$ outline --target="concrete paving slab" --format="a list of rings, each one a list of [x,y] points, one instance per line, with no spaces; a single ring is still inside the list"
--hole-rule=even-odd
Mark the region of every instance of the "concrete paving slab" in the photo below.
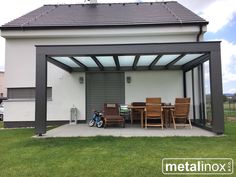
[[[125,137],[161,137],[180,136],[187,137],[198,136],[196,137],[203,136],[209,137],[218,136],[214,133],[197,127],[192,126],[194,127],[191,129],[188,127],[178,127],[178,129],[168,128],[164,128],[163,130],[160,128],[153,128],[151,127],[146,129],[136,125],[128,125],[124,128],[116,127],[100,128],[94,127],[90,127],[86,124],[76,124],[78,125],[71,124],[68,124],[64,125],[48,131],[45,135],[42,136],[42,138],[61,137],[87,137],[104,136]]]

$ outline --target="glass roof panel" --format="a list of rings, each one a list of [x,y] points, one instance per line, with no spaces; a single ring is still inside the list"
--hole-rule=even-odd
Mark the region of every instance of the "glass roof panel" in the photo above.
[[[141,55],[138,61],[137,66],[149,66],[152,62],[157,56],[158,55]]]
[[[73,68],[77,68],[81,66],[78,65],[68,57],[50,57],[64,64]]]
[[[175,65],[183,65],[199,57],[203,55],[204,54],[186,54],[184,57],[174,64]]]
[[[97,65],[92,58],[88,56],[83,56],[85,57],[73,57],[76,59],[86,66],[89,67],[99,67]]]
[[[171,62],[175,59],[181,55],[178,54],[166,54],[168,55],[163,55],[158,61],[156,64],[156,66],[164,66]]]
[[[116,66],[114,61],[113,56],[96,56],[96,57],[99,61],[104,67],[115,67]]]
[[[119,62],[121,67],[122,66],[132,66],[135,58],[135,56],[118,56]]]

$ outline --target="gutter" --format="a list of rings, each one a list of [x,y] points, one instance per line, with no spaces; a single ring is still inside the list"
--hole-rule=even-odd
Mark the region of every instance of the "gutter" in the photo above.
[[[0,26],[0,30],[3,31],[18,30],[22,31],[27,30],[48,30],[53,29],[51,30],[58,29],[78,29],[97,28],[113,28],[118,27],[122,28],[127,27],[150,27],[155,26],[157,27],[162,26],[166,27],[171,26],[194,26],[196,25],[203,26],[208,24],[208,22],[193,22],[189,23],[167,23],[157,24],[153,23],[153,24],[146,23],[128,24],[106,24],[82,25],[69,25],[65,26],[61,25],[49,26],[51,25],[45,26],[8,26],[6,25]]]
[[[200,41],[200,37],[203,33],[203,25],[199,25],[199,33],[197,34],[196,41],[199,42]]]

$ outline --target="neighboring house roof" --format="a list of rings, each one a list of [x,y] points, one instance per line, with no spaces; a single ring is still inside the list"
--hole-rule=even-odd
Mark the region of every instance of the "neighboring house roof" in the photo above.
[[[55,28],[87,27],[122,26],[130,26],[163,25],[187,25],[191,24],[198,25],[205,25],[209,23],[177,2],[173,1],[170,2],[160,2],[138,3],[124,3],[102,4],[81,4],[59,5],[45,5],[33,11],[6,24],[1,27],[2,30],[15,29],[22,29]]]

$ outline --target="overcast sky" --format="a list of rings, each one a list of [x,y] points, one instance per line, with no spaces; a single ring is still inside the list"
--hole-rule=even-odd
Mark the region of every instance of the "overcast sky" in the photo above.
[[[180,3],[188,8],[208,21],[209,20],[208,31],[205,35],[205,40],[222,40],[221,48],[222,58],[222,63],[223,85],[224,93],[236,93],[236,37],[235,33],[236,29],[236,0],[176,0]],[[8,0],[4,1],[1,1],[0,12],[0,26],[39,7],[45,4],[69,4],[84,3],[84,0]],[[0,70],[4,70],[4,55],[5,57],[4,49],[5,47],[3,38],[0,38]],[[151,2],[144,0],[116,0],[118,1],[110,0],[98,0],[99,3],[126,2]]]

